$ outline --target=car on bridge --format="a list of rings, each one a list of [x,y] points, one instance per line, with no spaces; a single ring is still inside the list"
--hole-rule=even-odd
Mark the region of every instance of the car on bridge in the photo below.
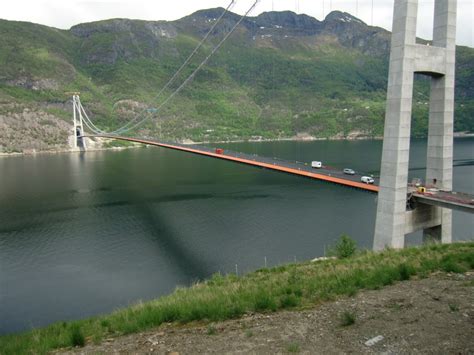
[[[311,167],[314,168],[322,168],[322,162],[320,161],[312,161],[311,163]]]
[[[343,168],[343,173],[349,175],[355,175],[355,171],[354,170],[349,168],[345,168],[344,170]]]
[[[372,177],[368,176],[362,176],[361,178],[361,182],[368,184],[372,184],[374,183],[374,179]]]

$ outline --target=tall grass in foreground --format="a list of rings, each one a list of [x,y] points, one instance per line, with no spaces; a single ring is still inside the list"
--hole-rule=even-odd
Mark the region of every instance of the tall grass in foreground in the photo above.
[[[415,274],[422,278],[435,271],[463,272],[474,268],[474,242],[445,245],[431,245],[397,251],[389,250],[379,253],[365,252],[350,258],[323,261],[312,263],[291,264],[270,269],[262,269],[241,277],[230,275],[224,276],[217,274],[207,281],[188,288],[180,288],[168,296],[120,310],[108,315],[77,321],[56,323],[44,328],[36,329],[26,333],[0,337],[0,354],[44,353],[57,348],[79,346],[89,342],[100,342],[103,338],[138,332],[154,327],[166,322],[216,321],[238,317],[247,312],[261,312],[296,307],[306,307],[344,295],[353,295],[360,289],[376,289],[395,282],[408,279]]]

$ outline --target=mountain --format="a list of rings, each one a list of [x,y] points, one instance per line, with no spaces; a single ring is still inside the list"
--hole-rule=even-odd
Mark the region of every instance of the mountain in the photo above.
[[[219,8],[200,11],[173,22],[114,19],[77,25],[66,31],[30,23],[0,20],[0,152],[20,151],[31,148],[45,150],[65,147],[71,123],[72,107],[69,92],[80,91],[82,102],[96,125],[105,129],[114,129],[144,111],[153,118],[130,135],[151,136],[174,140],[217,141],[260,137],[271,138],[312,135],[317,137],[380,136],[383,131],[383,126],[390,41],[390,32],[378,27],[372,27],[350,14],[337,11],[331,12],[323,21],[290,12],[268,12],[245,19],[209,62],[183,90],[157,112],[146,108],[156,108],[199,64],[239,19],[239,15],[228,13],[187,68],[162,96],[157,99],[157,94],[196,46],[223,11]],[[474,48],[457,46],[455,130],[474,132]],[[415,136],[426,135],[429,80],[418,75],[415,81],[412,131]]]

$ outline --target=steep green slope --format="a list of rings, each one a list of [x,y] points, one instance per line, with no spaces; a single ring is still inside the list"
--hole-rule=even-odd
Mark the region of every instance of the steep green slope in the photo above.
[[[244,139],[259,136],[266,138],[289,137],[299,134],[308,134],[319,137],[378,136],[383,132],[384,107],[390,34],[382,29],[368,26],[348,13],[333,12],[323,21],[289,12],[270,12],[246,20],[189,85],[157,113],[146,113],[153,118],[132,135],[159,136],[166,139],[191,139],[201,141]],[[0,126],[0,151],[13,151],[27,148],[46,149],[65,146],[71,108],[67,91],[80,91],[82,101],[97,124],[106,129],[116,128],[147,108],[157,107],[196,67],[239,18],[236,14],[228,14],[180,77],[159,99],[156,95],[190,53],[220,14],[222,9],[202,10],[175,22],[157,22],[117,19],[79,25],[65,31],[29,23],[0,21]],[[457,52],[457,74],[455,128],[459,131],[474,131],[474,96],[472,85],[474,78],[474,49],[460,46]],[[416,79],[414,92],[413,135],[420,136],[426,135],[428,79]]]
[[[283,265],[270,269],[264,268],[240,277],[233,274],[223,275],[216,273],[209,280],[198,283],[188,288],[178,288],[172,294],[147,302],[141,302],[108,314],[86,319],[55,323],[45,327],[18,334],[0,336],[0,346],[3,354],[44,354],[54,352],[64,352],[93,343],[100,343],[111,338],[155,329],[164,323],[174,323],[178,326],[194,322],[211,322],[237,318],[249,313],[274,312],[279,310],[308,308],[345,296],[352,296],[364,289],[375,290],[413,277],[425,278],[431,274],[443,272],[453,273],[468,287],[472,287],[472,281],[466,281],[463,273],[472,271],[474,267],[474,242],[451,244],[431,244],[418,248],[407,248],[399,250],[388,250],[378,253],[365,251],[349,257]],[[83,352],[91,353],[91,348],[84,348]],[[442,300],[447,304],[449,297]]]

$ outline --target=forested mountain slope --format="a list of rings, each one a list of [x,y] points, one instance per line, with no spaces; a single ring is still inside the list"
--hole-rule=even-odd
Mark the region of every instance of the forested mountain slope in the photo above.
[[[329,14],[324,21],[290,12],[269,12],[245,19],[236,31],[190,84],[158,112],[147,111],[152,118],[138,130],[129,133],[138,136],[151,136],[177,140],[213,141],[255,138],[277,138],[307,135],[319,137],[381,136],[383,129],[390,33],[384,29],[369,26],[349,14],[336,11]],[[0,20],[0,151],[22,151],[27,148],[52,149],[65,147],[72,114],[69,91],[80,91],[82,101],[96,124],[105,129],[117,128],[144,109],[157,107],[196,67],[240,17],[231,13],[227,14],[186,70],[160,99],[155,96],[192,51],[224,9],[201,10],[174,22],[115,19],[77,25],[66,31],[29,23]],[[474,131],[474,48],[457,47],[455,131]],[[426,135],[429,83],[426,78],[416,77],[412,129],[415,136]]]

